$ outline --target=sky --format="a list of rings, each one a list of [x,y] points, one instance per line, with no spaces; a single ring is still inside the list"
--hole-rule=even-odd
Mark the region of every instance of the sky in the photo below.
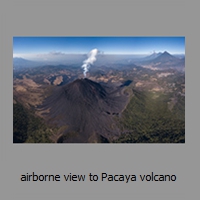
[[[98,49],[101,53],[108,54],[135,54],[133,55],[144,54],[149,55],[155,52],[162,52],[167,51],[172,54],[185,54],[185,37],[13,37],[13,57],[19,57],[33,59],[38,59],[50,57],[54,56],[61,56],[67,54],[86,54],[93,49]]]

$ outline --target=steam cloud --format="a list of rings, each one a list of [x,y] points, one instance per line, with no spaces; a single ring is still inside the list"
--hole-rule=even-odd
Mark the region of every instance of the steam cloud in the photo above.
[[[84,73],[85,78],[86,76],[87,71],[88,73],[89,68],[96,60],[96,56],[98,53],[98,49],[95,49],[91,50],[88,54],[88,58],[82,62],[84,63],[82,66],[82,67],[84,70],[83,75]]]

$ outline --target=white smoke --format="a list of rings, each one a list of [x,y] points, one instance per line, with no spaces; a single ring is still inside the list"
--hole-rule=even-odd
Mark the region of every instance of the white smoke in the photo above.
[[[96,56],[98,53],[98,49],[95,49],[91,50],[88,54],[88,58],[82,62],[84,63],[82,66],[82,67],[84,71],[84,73],[83,71],[85,78],[86,76],[87,71],[88,73],[89,68],[96,60]]]

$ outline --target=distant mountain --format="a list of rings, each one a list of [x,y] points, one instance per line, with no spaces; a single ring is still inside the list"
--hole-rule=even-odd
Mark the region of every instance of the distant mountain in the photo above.
[[[180,60],[180,59],[177,58],[173,56],[166,51],[160,55],[156,58],[151,61],[154,63],[159,63],[157,62],[165,63],[168,62],[166,63],[171,62],[176,62]]]
[[[151,60],[147,60],[142,62],[142,63],[139,64],[144,65],[151,65],[152,67],[163,68],[175,68],[179,67],[177,68],[184,67],[185,65],[185,61],[182,59],[180,59],[172,55],[166,51],[165,52],[160,54],[160,55],[155,58]]]
[[[39,63],[34,61],[31,61],[20,57],[17,57],[13,58],[13,68],[16,69],[24,68],[27,67],[25,68],[30,67],[34,67],[39,65]]]
[[[150,55],[143,58],[143,61],[152,60],[156,58],[162,54],[161,52],[157,53],[154,52],[154,53]]]
[[[28,60],[20,57],[17,57],[13,58],[13,68],[16,69],[28,68],[41,66],[48,65],[59,65],[63,63],[64,62],[52,61],[36,61]]]

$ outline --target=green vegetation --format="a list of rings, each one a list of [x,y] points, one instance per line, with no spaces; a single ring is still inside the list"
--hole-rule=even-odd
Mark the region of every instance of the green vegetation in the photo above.
[[[51,130],[47,127],[41,118],[35,116],[32,112],[25,108],[22,104],[18,103],[14,104],[13,105],[13,143],[49,143],[53,142],[48,138],[51,134]]]
[[[183,121],[185,120],[185,96],[179,96],[178,100],[172,111],[176,118],[177,118]]]
[[[185,102],[184,97],[180,97],[178,102],[171,111],[168,108],[169,96],[161,93],[156,93],[157,98],[154,99],[155,93],[149,92],[140,92],[133,90],[134,95],[131,99],[128,105],[122,114],[122,116],[117,119],[120,125],[120,129],[122,130],[122,134],[119,139],[114,142],[119,143],[185,143]]]

